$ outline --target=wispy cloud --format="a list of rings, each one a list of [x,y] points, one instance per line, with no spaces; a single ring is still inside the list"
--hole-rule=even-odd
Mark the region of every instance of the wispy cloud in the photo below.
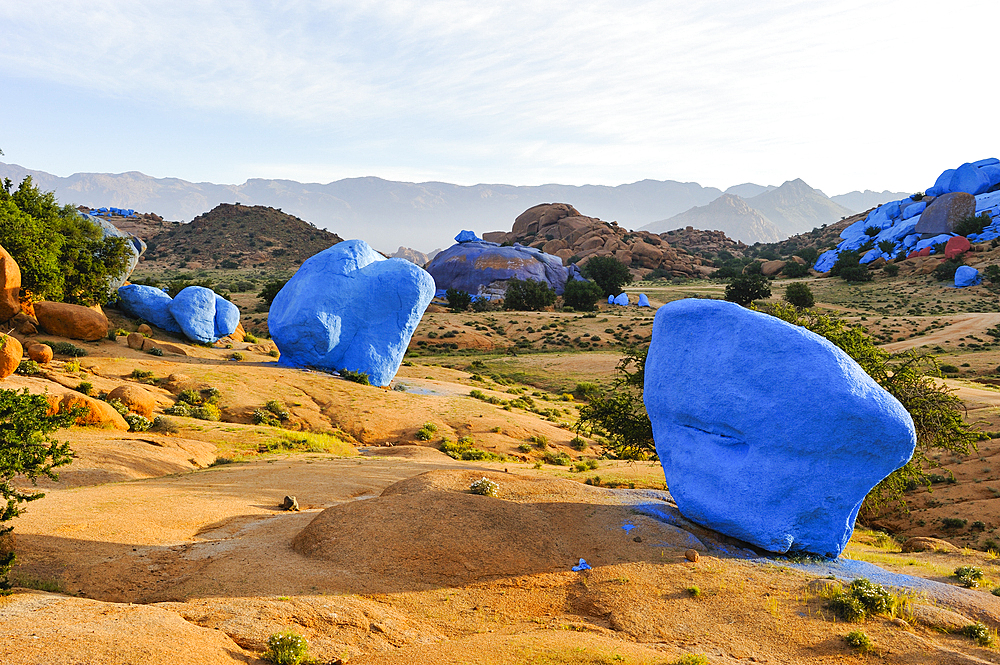
[[[924,156],[897,167],[909,178],[926,178],[955,162],[1000,152],[999,141],[956,119],[975,110],[962,103],[990,73],[992,30],[1000,11],[994,2],[921,2],[848,0],[833,2],[774,0],[746,3],[615,0],[487,3],[459,0],[220,2],[216,0],[86,1],[37,0],[0,5],[0,74],[88,91],[108,99],[140,98],[165,108],[241,117],[248,126],[281,123],[283,131],[313,137],[330,151],[329,161],[316,167],[327,172],[366,167],[365,151],[384,169],[448,174],[473,180],[615,182],[644,177],[695,179],[721,186],[752,179],[773,182],[799,175],[832,192],[861,182],[884,183],[887,151]],[[257,163],[297,165],[316,159],[274,151]]]

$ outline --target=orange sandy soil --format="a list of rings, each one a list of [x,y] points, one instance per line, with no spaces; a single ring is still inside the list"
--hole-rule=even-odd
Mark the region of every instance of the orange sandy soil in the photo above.
[[[671,663],[690,653],[705,654],[711,663],[846,663],[867,660],[895,663],[1000,663],[1000,654],[954,632],[940,632],[941,622],[903,612],[904,621],[878,616],[859,625],[836,622],[811,577],[777,563],[763,565],[712,555],[718,536],[689,524],[682,530],[637,513],[630,506],[631,486],[663,489],[659,466],[600,460],[598,468],[581,472],[535,463],[544,452],[564,452],[575,460],[594,459],[601,451],[594,441],[582,452],[569,446],[579,402],[537,388],[548,379],[554,389],[607,377],[620,351],[486,357],[487,370],[470,368],[474,357],[433,358],[448,367],[427,365],[418,357],[396,377],[406,391],[361,386],[321,373],[284,369],[243,342],[230,349],[184,346],[189,355],[156,357],[129,349],[122,340],[90,344],[77,372],[56,359],[40,377],[10,377],[3,384],[39,392],[90,382],[98,392],[123,384],[134,368],[150,370],[160,382],[150,388],[162,412],[183,388],[217,387],[222,393],[223,423],[171,416],[175,429],[134,433],[76,427],[59,432],[78,453],[59,483],[43,483],[46,496],[15,521],[18,561],[11,578],[20,587],[0,601],[0,663],[257,663],[270,634],[290,628],[306,636],[318,663]],[[847,556],[956,585],[949,572],[963,563],[981,566],[992,584],[1000,581],[992,555],[981,551],[903,554],[884,540],[859,531]],[[645,313],[624,312],[567,320],[568,335],[649,334]],[[1000,600],[987,591],[956,588],[950,607],[994,627],[1000,626]],[[508,457],[505,462],[455,462],[436,449],[441,439],[471,436],[476,446]],[[273,398],[282,401],[292,414],[285,429],[252,424],[252,411]],[[970,459],[952,465],[959,483],[935,485],[934,498],[979,485],[974,472],[983,461]],[[974,414],[994,417],[998,392],[960,383]],[[844,634],[863,629],[875,643],[874,653],[860,657],[844,643]],[[473,399],[472,388],[504,401],[531,395],[537,412]],[[988,525],[976,545],[998,524],[996,501],[984,496],[974,513]],[[468,485],[486,475],[500,485],[496,498],[472,495]],[[558,322],[551,312],[506,325],[515,332]],[[438,312],[425,323],[457,329],[463,316]],[[438,427],[431,441],[417,442],[416,431],[429,421]],[[284,512],[278,506],[286,494],[296,496],[302,512]],[[532,437],[546,437],[547,448],[518,449]],[[580,574],[568,570],[582,556],[594,567]],[[539,381],[528,388],[507,378],[518,373]],[[243,363],[226,360],[234,349],[246,354]],[[684,558],[691,548],[702,552],[696,563]],[[605,488],[581,484],[598,475]],[[238,461],[210,466],[218,456]]]

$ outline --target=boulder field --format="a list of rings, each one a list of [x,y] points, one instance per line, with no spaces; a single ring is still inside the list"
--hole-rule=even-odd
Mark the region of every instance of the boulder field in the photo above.
[[[801,551],[836,558],[849,541],[857,514],[866,495],[879,481],[911,459],[916,440],[914,425],[906,409],[839,348],[818,335],[770,316],[723,301],[688,299],[667,303],[657,311],[645,368],[644,399],[669,490],[681,513],[691,521],[773,552]]]
[[[307,259],[274,298],[268,316],[269,332],[281,352],[280,364],[292,367],[310,367],[366,373],[373,385],[386,386],[396,374],[411,337],[435,292],[434,278],[426,271],[403,259],[386,259],[361,240],[347,240]]]

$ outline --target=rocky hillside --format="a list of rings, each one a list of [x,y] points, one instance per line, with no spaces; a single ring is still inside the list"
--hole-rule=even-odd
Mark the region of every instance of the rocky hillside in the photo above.
[[[275,208],[234,204],[221,204],[209,212],[201,215],[188,224],[158,221],[147,215],[135,222],[123,220],[119,227],[142,237],[148,246],[144,259],[147,269],[200,268],[236,268],[266,267],[278,270],[297,268],[305,259],[341,241],[341,237]]]
[[[705,258],[713,258],[721,252],[729,252],[733,257],[742,258],[748,249],[747,245],[740,241],[731,239],[725,232],[717,230],[701,230],[689,226],[682,229],[676,229],[660,234],[661,238],[665,240],[673,247],[684,250],[693,255],[699,255]]]
[[[421,267],[425,265],[438,254],[441,250],[437,249],[429,253],[424,253],[405,246],[400,246],[396,252],[390,255],[389,258],[402,258],[412,262]]]
[[[668,219],[658,221],[645,226],[643,230],[655,233],[686,227],[720,230],[730,237],[746,243],[769,242],[776,242],[787,236],[774,224],[740,197],[732,194],[725,194],[707,205],[692,208],[685,212]]]
[[[520,243],[560,257],[565,262],[583,265],[594,256],[613,256],[630,267],[635,275],[641,278],[657,269],[659,275],[668,274],[679,277],[701,277],[712,271],[709,262],[673,245],[662,237],[646,231],[629,231],[618,226],[617,222],[606,222],[596,218],[584,216],[571,205],[562,203],[536,205],[517,217],[510,232],[499,231],[483,234],[485,240],[501,243]]]

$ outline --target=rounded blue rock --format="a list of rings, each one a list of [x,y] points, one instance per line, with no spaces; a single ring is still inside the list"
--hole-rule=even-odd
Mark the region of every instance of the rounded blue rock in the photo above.
[[[138,318],[169,332],[176,333],[181,333],[182,331],[170,311],[169,307],[172,300],[168,294],[161,290],[151,286],[131,284],[120,287],[117,291],[120,300],[119,307],[132,316]]]
[[[361,240],[349,240],[337,244],[307,259],[276,296],[269,311],[268,324],[271,335],[281,352],[280,364],[293,367],[313,367],[330,370],[348,370],[367,374],[372,385],[386,386],[396,374],[413,333],[435,292],[434,280],[428,272],[405,259],[386,259]]]
[[[239,322],[239,312],[234,305],[223,299],[210,289],[199,286],[188,286],[180,291],[169,305],[170,312],[186,337],[194,341],[206,344],[214,343],[222,335],[218,334],[217,311],[217,304],[220,300],[235,309],[236,322]],[[223,328],[228,326],[227,320],[231,318],[231,310],[223,306],[226,312],[221,318]]]
[[[882,479],[911,459],[916,440],[914,425],[906,409],[839,348],[818,335],[765,314],[722,301],[687,299],[668,303],[657,310],[645,368],[644,399],[669,490],[681,513],[692,521],[773,552],[799,551],[837,557],[849,541],[859,508],[868,492]]]

